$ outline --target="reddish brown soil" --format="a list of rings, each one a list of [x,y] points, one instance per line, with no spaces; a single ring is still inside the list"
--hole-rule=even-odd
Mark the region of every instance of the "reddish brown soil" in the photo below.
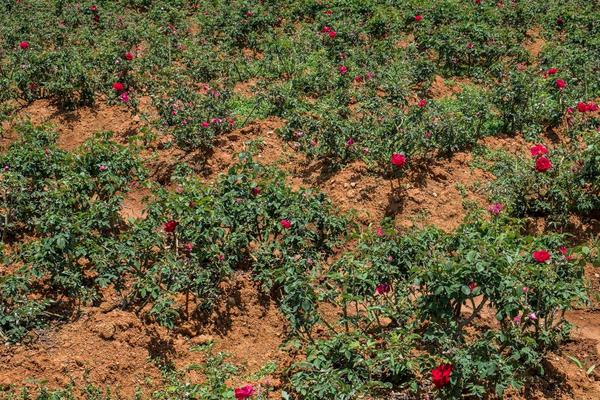
[[[148,392],[161,384],[157,361],[169,362],[180,368],[203,361],[203,354],[189,350],[192,345],[215,341],[215,350],[231,353],[230,361],[243,367],[243,371],[230,384],[241,384],[267,362],[274,361],[280,368],[288,364],[293,357],[280,349],[286,335],[286,323],[271,300],[263,296],[247,275],[239,274],[223,287],[225,294],[217,310],[206,320],[185,324],[172,334],[158,326],[146,324],[133,313],[113,308],[115,298],[97,307],[82,309],[80,315],[71,321],[39,333],[29,344],[5,346],[0,349],[0,386],[47,382],[50,387],[58,387],[74,380],[78,383],[85,381],[112,386],[129,398],[138,387]],[[274,132],[285,123],[277,118],[269,118],[233,132],[219,139],[208,158],[174,149],[162,150],[160,144],[142,152],[154,180],[167,185],[174,165],[181,160],[189,161],[209,183],[235,162],[234,154],[244,149],[249,141],[262,140],[263,146],[257,157],[259,162],[280,167],[289,173],[289,182],[295,187],[319,186],[343,211],[355,210],[362,224],[378,224],[386,215],[403,227],[433,224],[447,231],[455,229],[465,217],[464,201],[484,204],[485,197],[476,190],[477,184],[494,178],[484,172],[470,166],[470,153],[459,153],[448,159],[433,159],[424,163],[428,168],[413,168],[411,174],[399,182],[369,174],[363,163],[355,162],[338,171],[331,171],[320,161],[308,160],[300,153],[294,151]],[[586,375],[585,371],[599,362],[600,311],[581,311],[571,312],[568,319],[576,325],[572,340],[559,353],[549,356],[546,377],[536,378],[531,385],[512,397],[523,399],[599,399],[600,391],[597,372]],[[103,105],[70,113],[60,113],[47,102],[39,101],[22,111],[18,118],[29,116],[34,123],[47,121],[57,125],[60,135],[59,144],[66,149],[73,149],[96,131],[111,130],[116,132],[116,140],[123,141],[143,124],[123,108]],[[150,192],[142,187],[134,187],[126,197],[122,213],[127,218],[143,218],[144,198]],[[530,145],[520,138],[490,138],[482,143],[526,155]],[[433,96],[442,97],[458,93],[459,87],[448,87],[443,80],[436,79],[431,89]],[[585,367],[580,369],[568,356],[576,357]],[[2,146],[15,137],[9,130]],[[144,106],[152,113],[147,101]],[[240,95],[247,90],[238,88]],[[201,378],[191,375],[192,380]]]
[[[72,380],[78,383],[90,382],[115,388],[127,398],[131,398],[138,388],[147,393],[161,385],[160,364],[170,364],[181,370],[194,363],[201,363],[204,358],[203,353],[190,350],[192,346],[214,342],[214,352],[225,351],[231,355],[229,361],[241,367],[240,375],[231,381],[232,385],[242,384],[248,375],[256,372],[269,361],[284,366],[286,355],[279,348],[284,339],[285,329],[284,320],[273,302],[259,295],[259,291],[246,275],[240,273],[231,284],[212,318],[197,324],[185,324],[178,332],[173,333],[159,326],[145,324],[134,313],[115,309],[110,301],[98,307],[82,309],[78,318],[32,337],[32,344],[5,346],[0,349],[0,387],[12,385],[32,385],[45,382],[50,387],[66,386]],[[192,372],[190,379],[201,379]]]
[[[541,31],[539,27],[527,31],[527,39],[524,45],[523,45],[526,50],[531,54],[534,59],[537,59],[542,49],[545,44],[545,40],[541,36]]]

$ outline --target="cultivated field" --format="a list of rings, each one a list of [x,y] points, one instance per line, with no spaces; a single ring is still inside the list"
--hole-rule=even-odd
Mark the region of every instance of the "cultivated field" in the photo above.
[[[230,399],[364,400],[393,399],[600,399],[600,160],[600,3],[596,1],[482,0],[123,0],[87,2],[68,0],[1,0],[0,13],[0,400]]]

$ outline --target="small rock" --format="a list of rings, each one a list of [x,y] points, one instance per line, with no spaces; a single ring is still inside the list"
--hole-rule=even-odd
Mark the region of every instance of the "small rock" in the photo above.
[[[195,345],[205,345],[210,343],[214,341],[214,337],[210,335],[200,335],[190,339],[190,343],[194,344]]]
[[[116,332],[116,329],[113,323],[107,322],[109,323],[102,323],[97,326],[96,331],[98,333],[99,337],[105,340],[110,340],[114,339],[114,336]]]

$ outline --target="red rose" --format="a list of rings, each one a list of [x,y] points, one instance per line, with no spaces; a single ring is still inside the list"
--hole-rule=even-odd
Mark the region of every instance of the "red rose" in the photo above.
[[[332,28],[328,26],[324,26],[321,31],[323,33],[328,33],[332,31]]]
[[[337,35],[336,31],[330,31],[328,34],[328,36],[332,39],[334,39]]]
[[[564,256],[567,261],[569,261],[573,260],[573,256],[569,255],[568,254],[568,250],[565,246],[561,246],[559,249],[560,253]]]
[[[165,232],[169,233],[173,233],[175,230],[178,224],[178,222],[173,220],[169,220],[171,221],[166,222],[163,227]]]
[[[560,90],[564,89],[567,85],[565,81],[561,79],[557,79],[555,82],[555,86]]]
[[[598,106],[593,102],[583,103],[585,102],[580,102],[577,104],[577,108],[579,112],[593,112],[598,110]]]
[[[427,105],[427,101],[426,99],[422,99],[417,103],[419,104],[417,104],[419,108],[423,108]]]
[[[258,196],[261,192],[261,189],[258,187],[253,187],[251,190],[251,194],[254,196]]]
[[[549,68],[546,73],[548,74],[546,75],[553,75],[557,73],[558,71],[558,69],[556,68]]]
[[[404,154],[396,153],[392,154],[392,155],[390,160],[391,164],[399,168],[400,168],[404,166],[406,162],[406,158]]]
[[[549,252],[545,250],[540,250],[532,252],[532,256],[535,261],[539,263],[543,263],[547,261],[551,258],[551,256]]]
[[[538,172],[545,172],[551,169],[552,168],[552,164],[550,160],[545,156],[538,157],[535,163],[535,167]]]
[[[390,285],[386,283],[380,283],[376,288],[376,294],[381,295],[388,293],[391,289]]]
[[[562,26],[564,23],[564,19],[562,17],[558,17],[556,21],[556,24],[560,26]]]
[[[431,370],[432,381],[436,388],[440,389],[449,384],[450,382],[450,378],[453,367],[451,364],[443,364]]]
[[[29,47],[30,46],[28,42],[26,41],[21,41],[19,44],[20,49],[25,50],[27,50]]]
[[[415,19],[416,22],[420,22],[422,19],[423,18],[422,15],[415,15],[414,19]]]
[[[97,12],[97,6],[95,5],[93,5],[89,7],[89,10],[93,12]]]
[[[236,388],[234,392],[234,397],[235,395],[236,400],[243,400],[247,399],[252,396],[255,392],[254,388],[250,385],[247,385],[240,388]]]
[[[120,82],[115,82],[112,87],[115,91],[120,92],[124,90],[124,85]]]
[[[532,157],[536,157],[541,156],[548,153],[548,151],[546,147],[542,144],[537,144],[533,146],[532,146],[530,150],[531,155]]]
[[[290,220],[286,219],[282,219],[280,222],[280,224],[284,229],[288,229],[291,228],[292,224]]]
[[[124,59],[128,61],[129,61],[133,60],[134,56],[131,52],[126,52],[123,56]]]
[[[339,73],[342,75],[346,74],[348,70],[346,66],[342,65],[341,64],[338,68]]]
[[[468,285],[469,288],[472,293],[474,290],[477,286],[478,285],[474,282],[470,282]]]

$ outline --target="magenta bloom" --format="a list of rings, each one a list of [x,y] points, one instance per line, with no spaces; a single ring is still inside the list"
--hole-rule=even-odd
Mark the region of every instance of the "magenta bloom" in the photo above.
[[[534,251],[532,254],[533,259],[537,262],[539,263],[543,263],[549,260],[550,260],[551,256],[549,252],[545,250],[537,250],[539,251]]]
[[[544,155],[548,153],[548,149],[542,144],[537,144],[533,146],[532,146],[530,150],[530,151],[532,157],[536,157]]]
[[[348,68],[346,66],[342,65],[341,64],[338,68],[338,72],[342,75],[344,75],[348,72]]]
[[[450,383],[450,379],[453,366],[450,364],[444,364],[432,369],[431,373],[432,377],[432,381],[436,388],[440,389],[446,386]]]
[[[406,163],[406,157],[404,154],[398,153],[393,153],[390,159],[391,164],[399,168],[403,167]]]
[[[290,229],[292,225],[292,222],[290,220],[286,219],[282,219],[280,222],[280,225],[285,229]]]
[[[490,204],[487,209],[491,214],[496,216],[499,215],[503,208],[504,207],[503,204],[499,203],[492,203],[494,204]]]
[[[236,388],[234,391],[234,395],[236,399],[237,400],[244,400],[249,398],[255,393],[255,389],[251,385],[247,385],[240,388]]]

